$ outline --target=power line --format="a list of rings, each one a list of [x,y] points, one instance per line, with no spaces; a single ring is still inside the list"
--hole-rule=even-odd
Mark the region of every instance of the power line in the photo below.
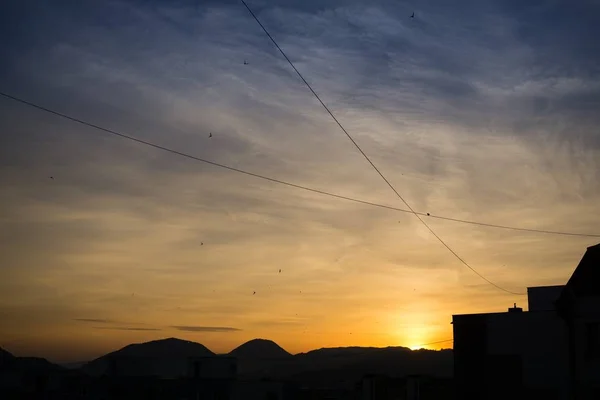
[[[47,108],[36,104],[13,96],[0,91],[0,95],[9,99],[52,114],[86,126],[106,132],[123,138],[177,155],[250,176],[287,186],[331,197],[356,203],[404,213],[414,213],[409,210],[337,194],[273,178],[232,167],[204,159],[172,149],[117,132]],[[459,223],[476,225],[490,228],[521,231],[534,233],[582,237],[589,237],[600,238],[600,234],[594,234],[571,232],[543,230],[518,227],[479,222],[442,216],[420,212],[416,213],[422,216]]]
[[[372,167],[396,195],[409,209],[440,243],[464,265],[483,280],[500,290],[515,295],[526,295],[526,293],[520,293],[511,291],[496,284],[488,279],[472,267],[462,258],[439,236],[435,232],[408,203],[401,195],[371,160],[325,104],[319,96],[294,65],[257,17],[244,0],[240,0],[249,12],[294,70],[308,88],[321,104],[331,117]]]
[[[432,218],[440,219],[455,222],[475,225],[492,228],[503,229],[527,232],[536,233],[559,235],[572,236],[589,237],[593,237],[597,238],[600,237],[600,234],[592,234],[569,232],[535,229],[516,227],[473,221],[453,218],[449,217],[439,216],[431,214],[419,213],[419,215],[425,215]],[[406,210],[402,211],[411,212]]]

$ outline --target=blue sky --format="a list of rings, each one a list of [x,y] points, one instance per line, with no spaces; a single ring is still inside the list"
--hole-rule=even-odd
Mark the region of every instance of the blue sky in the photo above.
[[[0,237],[0,312],[10,324],[0,329],[0,338],[10,350],[64,359],[87,357],[132,341],[181,334],[222,351],[254,336],[270,336],[294,352],[327,345],[424,343],[451,337],[450,314],[499,310],[521,299],[498,292],[462,266],[426,230],[414,216],[361,206],[264,182],[114,138],[0,98],[0,218],[6,228]],[[513,1],[365,1],[248,1],[249,5],[328,106],[414,209],[436,215],[531,228],[598,233],[600,207],[600,67],[598,1]],[[346,138],[239,2],[82,1],[64,2],[7,1],[0,12],[0,90],[87,121],[233,167],[361,199],[405,208]],[[465,259],[492,281],[517,292],[528,286],[565,283],[584,250],[598,239],[553,236],[495,230],[435,220],[430,225]],[[29,333],[41,329],[48,332],[44,337]],[[113,321],[96,326],[88,320]],[[215,332],[205,327],[233,328]],[[125,330],[143,325],[149,330]]]

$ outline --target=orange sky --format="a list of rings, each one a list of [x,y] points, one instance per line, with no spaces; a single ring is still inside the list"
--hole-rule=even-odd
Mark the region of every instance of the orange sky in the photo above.
[[[502,311],[514,303],[526,307],[526,297],[499,292],[459,263],[412,215],[331,198],[239,174],[101,134],[89,128],[1,98],[0,111],[0,345],[15,354],[43,356],[56,361],[83,361],[131,343],[167,337],[198,341],[216,352],[226,352],[251,338],[270,338],[292,353],[330,346],[413,346],[452,338],[451,314]],[[597,233],[600,225],[600,149],[592,139],[597,129],[590,117],[556,107],[542,114],[531,101],[533,95],[558,105],[565,96],[578,96],[593,83],[556,74],[551,80],[514,72],[534,67],[525,44],[512,37],[513,25],[491,32],[507,51],[496,59],[474,32],[455,31],[446,23],[447,34],[461,35],[462,48],[448,54],[445,34],[423,36],[428,52],[421,60],[403,59],[400,50],[369,44],[368,51],[394,55],[394,62],[373,61],[351,32],[344,13],[307,14],[285,9],[268,17],[333,28],[335,40],[304,32],[279,33],[284,46],[300,60],[299,66],[378,167],[417,211],[455,218],[527,228]],[[178,9],[149,10],[115,2],[101,12],[131,19],[117,26],[94,25],[58,9],[38,12],[26,26],[40,26],[28,44],[11,57],[3,87],[62,112],[219,163],[322,190],[402,208],[402,204],[358,152],[264,38],[264,34],[236,8],[213,6],[197,17]],[[508,231],[429,218],[428,223],[459,254],[488,279],[512,291],[524,291],[527,286],[565,284],[586,248],[600,239]],[[400,34],[414,45],[414,36],[384,4],[364,13],[354,24],[388,41]],[[458,84],[439,64],[439,57],[461,64],[469,54],[482,55],[471,59],[473,98],[443,91]],[[159,12],[201,31],[176,29]],[[427,347],[450,347],[451,341]]]

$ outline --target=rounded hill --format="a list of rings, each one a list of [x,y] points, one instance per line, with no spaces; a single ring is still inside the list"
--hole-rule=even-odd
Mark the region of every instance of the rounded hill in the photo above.
[[[273,341],[264,339],[253,339],[241,345],[230,352],[229,355],[239,358],[246,359],[252,358],[257,359],[281,359],[293,356]]]
[[[173,338],[169,338],[142,343],[129,345],[118,350],[100,357],[84,365],[82,369],[84,372],[94,376],[106,374],[111,370],[111,361],[119,360],[119,373],[126,375],[140,375],[149,374],[150,369],[153,375],[157,367],[153,363],[161,364],[160,369],[162,374],[170,368],[174,370],[180,367],[170,366],[175,360],[179,360],[178,364],[185,365],[184,361],[191,357],[211,357],[215,354],[201,344],[194,342]]]
[[[168,338],[142,343],[129,345],[111,354],[115,355],[126,356],[157,357],[184,357],[193,356],[198,357],[215,355],[214,353],[200,343],[174,338]]]

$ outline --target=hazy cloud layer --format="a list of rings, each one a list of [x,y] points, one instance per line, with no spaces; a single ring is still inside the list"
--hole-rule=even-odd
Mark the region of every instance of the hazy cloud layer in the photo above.
[[[94,329],[105,330],[129,331],[161,331],[161,329],[157,328],[150,328],[130,327],[94,327]]]
[[[73,320],[80,322],[93,323],[115,323],[115,321],[113,321],[105,319],[100,319],[82,318],[77,318]]]
[[[82,323],[110,323],[129,330],[132,320],[179,330],[219,352],[250,338],[270,336],[292,352],[330,345],[412,345],[446,339],[451,334],[450,317],[454,313],[496,311],[526,299],[500,293],[466,269],[436,241],[414,216],[343,201],[253,178],[120,139],[0,97],[0,318],[0,338],[14,344],[10,351],[79,359],[78,352],[104,352],[133,341],[159,338],[150,331],[96,333],[82,328]],[[510,1],[402,2],[255,0],[250,5],[317,92],[380,169],[416,211],[457,218],[530,228],[597,234],[600,223],[600,84],[597,2]],[[0,90],[98,125],[235,168],[370,201],[404,207],[334,123],[238,1],[135,1],[30,3],[13,0],[0,5]],[[509,290],[522,291],[528,286],[565,283],[586,248],[600,240],[506,231],[431,219],[431,227],[479,272]],[[221,337],[204,328],[238,326]],[[95,322],[80,315],[104,316]]]
[[[171,328],[181,331],[194,332],[221,332],[219,333],[227,332],[231,332],[242,331],[236,328],[230,327],[221,327],[199,326],[172,326]]]

